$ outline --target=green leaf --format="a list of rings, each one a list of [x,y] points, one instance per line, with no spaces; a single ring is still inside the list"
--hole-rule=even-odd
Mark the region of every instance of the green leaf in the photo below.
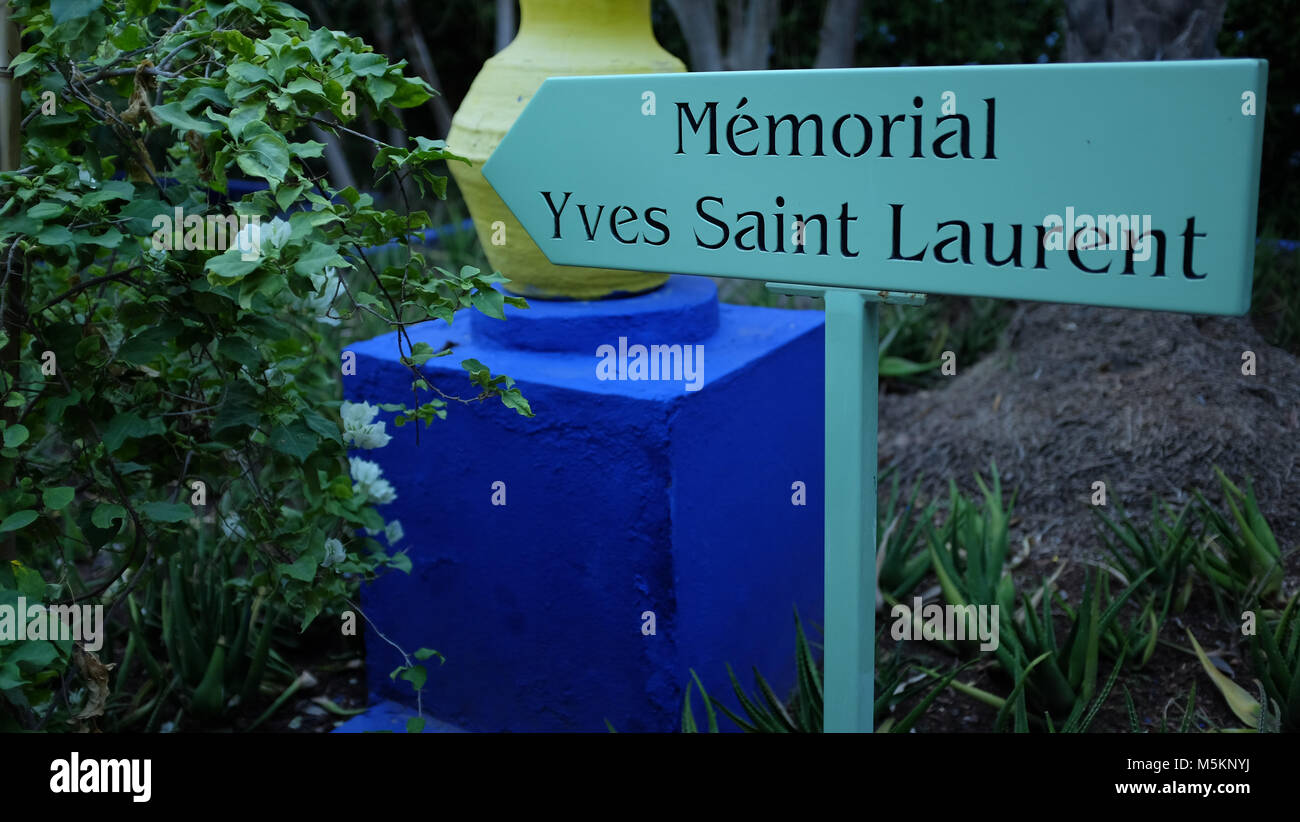
[[[411,717],[406,724],[406,729],[408,733],[419,733],[423,732],[427,721],[422,717]]]
[[[187,111],[191,111],[200,104],[205,102],[223,108],[229,108],[232,103],[221,88],[214,86],[199,86],[192,89],[185,97],[181,104],[182,108]],[[236,31],[229,34],[238,34]]]
[[[304,551],[293,564],[282,564],[276,567],[286,575],[297,580],[310,583],[315,577],[320,561],[312,551]]]
[[[218,349],[220,355],[254,371],[261,362],[261,358],[257,349],[249,342],[241,337],[235,336],[222,337]]]
[[[287,141],[263,122],[255,122],[248,125],[244,132],[245,138],[236,157],[239,167],[247,174],[265,179],[278,185],[283,182],[289,166],[290,156]]]
[[[123,506],[112,503],[101,503],[95,508],[90,521],[97,527],[103,529],[113,528],[113,520],[119,520],[125,522],[127,515],[126,510]]]
[[[259,399],[256,388],[243,380],[238,380],[229,385],[211,429],[214,434],[227,428],[238,426],[259,426],[262,416],[255,406]]]
[[[245,61],[239,61],[228,65],[227,74],[232,78],[242,83],[251,85],[262,81],[271,82],[271,75],[261,67]],[[229,92],[229,85],[226,90]]]
[[[182,324],[178,321],[170,320],[148,328],[126,340],[117,351],[117,358],[130,364],[141,365],[149,364],[162,354],[168,342],[172,341],[181,332]]]
[[[318,444],[318,438],[316,434],[301,422],[296,421],[287,426],[280,426],[273,430],[269,439],[269,444],[276,450],[294,457],[301,462],[311,455],[315,450]]]
[[[160,419],[154,418],[147,421],[132,412],[119,412],[110,421],[102,436],[104,443],[110,454],[117,451],[127,439],[144,437],[163,431],[163,425]]]
[[[415,690],[418,691],[422,689],[427,681],[427,672],[423,665],[414,665],[405,669],[399,676],[400,679],[410,682]]]
[[[75,19],[87,17],[102,6],[103,0],[52,0],[51,11],[55,23],[61,24]]]
[[[320,83],[307,77],[298,77],[285,87],[285,91],[291,94],[305,92],[316,95],[324,96],[324,91]]]
[[[29,438],[29,430],[24,426],[20,424],[15,424],[5,428],[3,438],[4,446],[8,448],[13,448],[19,446]]]
[[[23,510],[11,514],[0,523],[0,533],[4,533],[19,530],[25,527],[37,519],[38,513],[34,510]]]
[[[229,119],[229,129],[232,137],[237,141],[241,139],[245,130],[251,123],[264,121],[266,116],[266,108],[265,103],[241,105],[232,112]]]
[[[1260,721],[1261,703],[1253,697],[1243,688],[1219,671],[1213,664],[1203,650],[1189,629],[1188,635],[1196,655],[1205,671],[1215,685],[1221,692],[1233,713],[1251,728],[1258,728]]]
[[[445,659],[441,653],[436,650],[427,648],[420,648],[414,652],[413,656],[417,659],[424,660],[437,656],[441,661],[445,663]]]
[[[410,558],[404,550],[392,556],[389,560],[389,565],[408,574],[410,573],[412,566]]]
[[[494,289],[489,288],[476,291],[471,297],[471,304],[482,313],[490,317],[501,320],[506,320],[503,309],[504,301],[504,295]]]
[[[505,406],[511,408],[521,415],[527,417],[533,417],[534,415],[527,400],[517,388],[510,388],[501,392],[500,399]]]
[[[338,443],[343,443],[338,423],[328,419],[314,410],[308,409],[302,412],[302,419],[311,430],[324,437]]]
[[[127,219],[122,225],[123,229],[129,233],[142,236],[152,236],[155,231],[153,224],[154,218],[159,215],[172,215],[172,208],[155,197],[135,197],[120,209],[119,216]]]
[[[41,220],[45,221],[55,219],[63,215],[67,210],[66,204],[53,201],[45,201],[37,204],[27,210],[27,216],[33,219]]]
[[[156,522],[171,523],[187,521],[195,516],[194,510],[189,505],[180,503],[169,503],[156,501],[142,504],[139,509],[143,515]]]
[[[310,141],[296,142],[289,143],[289,147],[293,156],[301,158],[318,158],[323,156],[325,144],[317,141]]]
[[[36,239],[39,244],[49,246],[73,244],[73,235],[67,228],[61,225],[47,226],[38,233]]]
[[[397,90],[389,101],[393,105],[399,108],[408,108],[417,106],[422,104],[432,96],[422,81],[416,82],[399,80]]]
[[[75,496],[75,489],[71,487],[60,486],[46,489],[42,493],[42,499],[44,504],[48,509],[57,511],[62,509],[72,502]]]
[[[21,674],[16,666],[6,662],[0,665],[0,691],[9,689],[20,688],[26,684]]]
[[[58,649],[53,641],[25,641],[8,655],[6,662],[20,666],[33,673],[37,673],[44,669],[58,658]]]
[[[397,89],[396,84],[385,79],[377,77],[366,79],[365,84],[366,89],[376,106],[381,106],[393,96]]]
[[[113,200],[119,200],[131,201],[134,195],[134,186],[128,181],[111,180],[105,182],[100,189],[82,195],[79,199],[80,206],[87,207],[97,205]]]
[[[40,60],[40,55],[33,51],[27,51],[20,54],[11,61],[10,66],[16,77],[21,77],[37,68],[41,65]]]
[[[426,342],[418,342],[412,347],[412,351],[408,358],[415,366],[422,366],[430,359],[435,356],[435,352],[431,345]]]
[[[323,273],[327,267],[332,266],[337,267],[345,265],[345,261],[339,254],[336,247],[327,243],[314,242],[300,255],[293,267],[295,272],[304,276]]]
[[[223,253],[209,258],[204,267],[208,272],[207,279],[209,283],[215,286],[228,286],[240,281],[259,266],[264,258],[260,254],[250,260],[244,260],[242,252],[236,247],[232,247]]]
[[[183,133],[192,130],[204,135],[210,134],[219,131],[218,126],[209,120],[197,118],[186,112],[181,103],[177,102],[171,102],[166,104],[152,107],[152,111],[162,120]]]

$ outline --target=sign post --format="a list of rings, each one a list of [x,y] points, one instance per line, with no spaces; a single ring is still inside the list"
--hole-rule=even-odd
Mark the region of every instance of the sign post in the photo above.
[[[1213,314],[1242,314],[1249,310],[1266,78],[1262,59],[1169,62],[747,72],[554,78],[546,81],[484,167],[484,175],[551,263],[757,279],[777,292],[824,297],[826,314],[825,497],[825,731],[871,731],[873,717],[878,321],[879,303],[921,304],[927,292]]]

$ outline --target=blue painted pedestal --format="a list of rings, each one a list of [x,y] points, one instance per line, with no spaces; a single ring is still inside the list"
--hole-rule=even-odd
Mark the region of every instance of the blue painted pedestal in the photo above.
[[[730,662],[750,689],[753,665],[783,694],[793,684],[794,605],[806,621],[820,625],[822,608],[823,314],[717,304],[715,285],[705,278],[675,277],[650,295],[592,303],[535,301],[503,322],[475,314],[471,323],[428,323],[411,330],[411,338],[454,353],[428,362],[426,373],[443,392],[473,396],[461,361],[472,357],[516,380],[537,416],[525,419],[495,400],[468,406],[450,402],[447,419],[419,432],[387,422],[392,443],[357,455],[379,462],[399,496],[382,514],[401,520],[413,567],[410,575],[392,572],[363,590],[363,606],[382,631],[409,651],[425,645],[443,652],[446,665],[430,660],[424,707],[435,717],[472,731],[603,731],[606,718],[620,731],[670,731],[679,728],[683,693],[693,667],[712,694],[733,703],[724,663]],[[621,336],[632,358],[637,344],[703,346],[703,377],[698,390],[687,390],[687,380],[599,380],[597,348],[619,349]],[[410,403],[410,373],[400,364],[393,334],[349,346],[357,356],[357,374],[344,378],[346,400]],[[388,679],[401,657],[371,632],[366,639],[368,684],[373,698],[414,702],[409,684]],[[806,505],[792,504],[794,482],[807,485]],[[655,614],[655,634],[642,634],[647,610]],[[497,482],[504,483],[504,505],[492,504]]]

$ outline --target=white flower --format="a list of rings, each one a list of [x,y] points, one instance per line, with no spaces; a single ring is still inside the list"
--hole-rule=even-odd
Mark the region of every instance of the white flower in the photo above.
[[[385,424],[381,421],[372,423],[380,409],[367,403],[352,403],[345,401],[341,407],[341,415],[344,426],[343,436],[345,444],[352,445],[364,449],[372,449],[385,446],[392,438],[385,433]]]
[[[321,563],[321,567],[330,567],[338,564],[342,562],[346,559],[346,554],[343,548],[342,542],[335,538],[326,539],[325,546],[325,556]]]
[[[361,458],[353,457],[349,459],[351,474],[354,481],[353,493],[365,497],[371,502],[378,504],[385,504],[390,503],[396,499],[395,489],[387,480],[382,478],[382,470],[378,464]]]
[[[395,520],[391,522],[382,530],[366,528],[362,529],[368,536],[375,537],[382,533],[390,546],[394,545],[404,537],[404,531],[399,520]]]
[[[270,386],[280,387],[289,384],[292,380],[291,376],[281,372],[277,367],[271,366],[264,370],[264,378]]]
[[[393,502],[396,498],[395,488],[385,479],[380,479],[368,487],[368,495],[371,501],[376,504],[387,504]]]
[[[344,401],[341,406],[340,412],[345,428],[367,424],[377,415],[379,409],[365,402],[355,403]]]
[[[387,542],[390,546],[394,545],[403,538],[404,532],[400,521],[394,520],[388,524],[385,530],[385,534]]]
[[[247,532],[243,527],[238,513],[234,512],[220,513],[218,513],[219,522],[225,538],[240,540],[247,538]]]
[[[78,176],[80,183],[92,189],[98,189],[98,183],[94,176],[84,169],[79,169]]]
[[[278,249],[287,243],[291,235],[291,229],[288,222],[278,217],[264,225],[259,221],[251,221],[242,226],[234,240],[234,246],[244,255],[261,255],[264,244],[268,249]]]
[[[233,242],[235,248],[245,255],[260,255],[261,241],[261,227],[259,222],[249,222],[241,227]]]
[[[335,327],[341,322],[340,318],[330,317],[329,313],[334,299],[340,289],[336,277],[336,270],[332,267],[327,267],[324,274],[314,273],[309,275],[313,286],[313,294],[301,300],[301,307],[309,310],[315,314],[317,322],[324,323]]]
[[[355,483],[362,486],[367,486],[381,478],[382,474],[382,469],[377,463],[357,457],[351,457],[349,461],[351,476]]]
[[[275,248],[279,248],[285,246],[290,240],[292,231],[290,225],[286,220],[277,217],[272,219],[266,227],[262,241]]]

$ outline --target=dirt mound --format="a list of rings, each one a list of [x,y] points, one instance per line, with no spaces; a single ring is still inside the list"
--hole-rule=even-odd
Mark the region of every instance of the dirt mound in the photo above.
[[[1029,536],[1037,554],[1094,554],[1098,548],[1090,501],[1093,481],[1106,481],[1108,502],[1118,497],[1133,514],[1149,511],[1153,494],[1173,503],[1185,502],[1196,487],[1216,502],[1220,497],[1212,468],[1216,463],[1234,480],[1248,476],[1283,551],[1300,543],[1300,364],[1294,355],[1268,345],[1245,319],[1048,304],[1025,304],[1018,308],[997,349],[935,389],[881,397],[879,450],[881,468],[897,466],[907,486],[920,475],[923,499],[946,498],[949,476],[968,492],[976,491],[972,475],[996,461],[1005,489],[1018,488],[1019,536]],[[1242,375],[1245,351],[1255,352],[1255,376]]]

